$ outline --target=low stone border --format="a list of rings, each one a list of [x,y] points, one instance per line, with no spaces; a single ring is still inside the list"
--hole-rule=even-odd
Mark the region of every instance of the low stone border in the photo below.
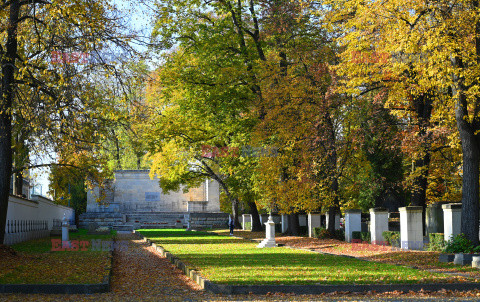
[[[111,278],[113,270],[113,251],[111,251],[109,255],[110,261],[105,269],[107,272],[101,283],[91,284],[0,284],[0,293],[6,293],[43,294],[85,294],[104,293],[110,291]]]
[[[379,293],[384,292],[401,291],[408,292],[412,291],[416,292],[425,291],[456,290],[462,291],[473,290],[480,290],[480,283],[448,283],[416,284],[379,284],[363,285],[359,284],[343,285],[322,285],[318,284],[304,285],[227,285],[214,283],[205,278],[194,268],[189,267],[175,256],[161,246],[157,245],[138,232],[134,231],[140,239],[152,246],[163,256],[204,289],[215,294],[224,294],[228,295],[237,294],[257,294],[262,295],[270,293],[301,294],[318,294],[336,292],[363,292],[374,291]]]

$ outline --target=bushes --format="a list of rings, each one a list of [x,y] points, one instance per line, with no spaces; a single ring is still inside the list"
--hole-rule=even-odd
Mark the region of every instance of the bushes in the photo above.
[[[330,234],[329,233],[326,229],[327,228],[320,227],[318,228],[314,228],[313,232],[313,236],[316,238],[321,239],[331,238]]]
[[[361,239],[361,232],[359,231],[353,231],[352,234],[352,240],[356,241],[360,241]]]
[[[318,227],[320,228],[314,228],[313,231],[313,237],[320,239],[324,239],[333,238],[344,241],[345,239],[345,234],[343,229],[336,230],[334,235],[333,236],[329,233],[327,229],[323,227]]]
[[[363,232],[356,231],[352,232],[352,242],[370,242],[371,238],[371,236],[370,232]]]
[[[362,242],[366,242],[370,243],[371,239],[371,235],[370,232],[361,232],[361,238]]]
[[[431,251],[440,251],[444,250],[445,246],[444,234],[442,233],[430,233],[429,236],[429,243],[428,250]]]
[[[463,234],[459,234],[445,244],[445,247],[444,252],[447,253],[479,253],[480,251],[480,246],[474,247],[474,246],[470,240]]]
[[[399,247],[400,245],[400,232],[396,231],[386,231],[382,232],[382,236],[383,236],[388,245],[393,246]]]

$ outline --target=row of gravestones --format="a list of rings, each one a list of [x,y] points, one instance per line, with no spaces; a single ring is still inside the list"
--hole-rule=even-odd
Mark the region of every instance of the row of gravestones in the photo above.
[[[423,236],[423,226],[422,217],[423,208],[415,206],[399,207],[400,217],[400,240],[402,249],[411,250],[422,250],[424,245]],[[447,240],[461,233],[461,203],[454,203],[452,204],[442,204],[443,215],[443,228],[444,238]],[[382,233],[389,230],[389,213],[386,209],[380,208],[372,208],[370,211],[370,222],[371,240],[372,244],[385,245],[386,243]],[[352,232],[361,231],[361,210],[346,210],[344,219],[345,225],[345,241],[352,242]],[[321,226],[321,214],[311,213],[307,215],[299,215],[300,225],[308,226],[308,233],[309,237],[313,237],[314,229]],[[287,215],[272,215],[273,222],[281,224],[281,232],[284,233],[288,227],[288,222]],[[242,217],[242,226],[245,231],[251,223],[251,214],[244,214]],[[336,214],[335,221],[335,229],[340,229],[340,216]],[[267,222],[268,215],[261,215],[261,223]],[[328,216],[326,216],[326,223],[328,226]]]

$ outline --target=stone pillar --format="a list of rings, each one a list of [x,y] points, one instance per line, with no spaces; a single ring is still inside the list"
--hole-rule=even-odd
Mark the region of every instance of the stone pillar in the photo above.
[[[298,215],[299,219],[299,226],[307,226],[307,215],[303,214],[300,214]]]
[[[431,233],[443,233],[444,231],[444,213],[442,207],[443,204],[446,204],[443,202],[436,202],[438,203],[434,203],[427,206],[425,216],[426,233],[427,235]]]
[[[246,230],[248,229],[246,227],[246,223],[250,222],[250,229],[247,230],[249,230],[251,230],[252,216],[251,214],[243,214],[242,217],[242,230]]]
[[[361,232],[361,210],[359,209],[352,209],[350,210],[346,210],[345,213],[345,238],[346,242],[352,242],[352,233],[355,231]]]
[[[270,214],[268,221],[265,223],[266,227],[266,238],[256,247],[261,248],[270,247],[274,247],[276,246],[275,237],[275,224],[272,219],[272,217]]]
[[[340,228],[340,216],[341,215],[337,214],[335,216],[335,230],[339,230]],[[328,213],[324,214],[326,215],[326,228],[328,228],[329,221],[329,217]]]
[[[410,206],[408,207],[403,207],[399,208],[400,216],[400,228],[401,248],[409,250],[423,250],[423,229],[422,216],[423,208],[420,206]]]
[[[370,208],[370,223],[371,243],[379,245],[385,245],[385,240],[383,236],[383,232],[388,230],[388,210],[381,208]]]
[[[452,204],[447,204],[441,205],[444,213],[444,238],[446,241],[450,240],[457,235],[461,233],[461,217],[462,203],[450,203]]]
[[[69,222],[64,213],[64,216],[62,220],[62,247],[70,247],[69,236]]]
[[[309,213],[308,216],[308,235],[309,237],[313,237],[314,233],[314,228],[319,228],[321,225],[321,214],[317,213]]]
[[[288,225],[288,215],[284,214],[283,214],[281,216],[281,232],[284,233],[287,231]]]

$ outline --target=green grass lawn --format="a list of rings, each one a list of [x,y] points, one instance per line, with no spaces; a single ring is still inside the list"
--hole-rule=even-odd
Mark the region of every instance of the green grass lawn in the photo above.
[[[12,246],[16,253],[15,256],[4,251],[0,258],[0,284],[88,284],[101,283],[107,274],[106,267],[109,266],[109,252],[96,248],[92,248],[92,240],[110,241],[114,235],[113,231],[110,235],[87,235],[87,230],[80,230],[76,233],[70,233],[70,240],[87,241],[90,243],[86,251],[76,250],[78,251],[52,251],[52,239],[61,239],[61,237],[49,237],[20,243]]]
[[[381,263],[362,261],[357,259],[334,256],[280,247],[276,248],[256,248],[257,244],[241,239],[209,233],[167,229],[165,230],[139,230],[143,235],[160,245],[191,266],[199,270],[203,276],[214,282],[225,284],[236,284],[240,285],[253,284],[371,284],[406,283],[453,282],[452,277],[442,274],[436,274],[404,267]]]

